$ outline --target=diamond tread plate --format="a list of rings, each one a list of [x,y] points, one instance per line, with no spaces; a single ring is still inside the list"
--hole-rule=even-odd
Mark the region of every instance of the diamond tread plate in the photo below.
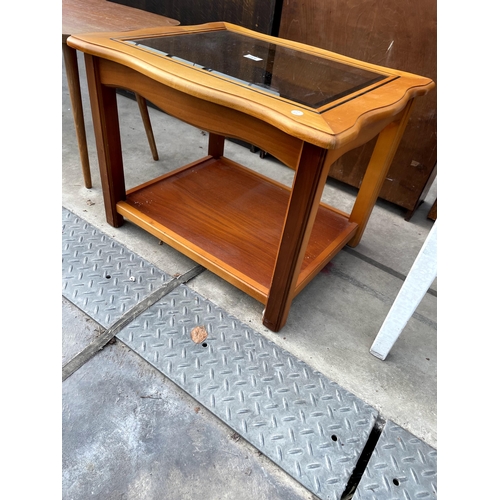
[[[322,499],[340,499],[377,418],[377,411],[365,403],[266,338],[249,328],[182,284],[150,308],[116,336],[188,393],[269,458]],[[201,345],[191,341],[191,329],[203,325],[209,335]]]
[[[114,323],[135,305],[172,278],[156,268],[104,234],[88,223],[63,207],[62,214],[62,270],[63,286],[62,295],[100,324],[106,328]]]
[[[337,500],[341,498],[375,423],[377,411],[263,336],[249,328],[182,284],[147,310],[116,336],[292,476],[322,499]],[[63,207],[63,296],[107,329],[134,306],[172,278],[125,248]],[[393,423],[388,421],[352,500],[436,499],[436,450]],[[208,337],[203,344],[195,344],[190,337],[191,330],[201,324],[208,330]]]
[[[354,495],[353,500],[408,500],[437,499],[437,451],[405,430],[388,420],[382,433]]]

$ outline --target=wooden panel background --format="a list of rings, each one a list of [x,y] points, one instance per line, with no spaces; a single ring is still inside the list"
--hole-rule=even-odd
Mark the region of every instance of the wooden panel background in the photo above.
[[[317,0],[284,0],[279,33],[280,37],[302,42],[368,62],[430,77],[437,83],[437,15],[436,0],[420,0],[416,2],[403,2],[399,0],[333,0],[321,2]],[[437,144],[437,93],[435,90],[417,100],[412,116],[379,197],[396,204],[412,212],[426,194],[436,174]],[[374,145],[373,141],[347,154],[335,163],[330,172],[331,176],[352,186],[359,187]]]
[[[279,25],[273,26],[274,21],[279,24],[280,7],[283,0],[109,0],[125,5],[138,8],[178,20],[183,25],[192,25],[218,21],[228,22],[263,33],[277,35]],[[275,15],[276,9],[278,16]]]

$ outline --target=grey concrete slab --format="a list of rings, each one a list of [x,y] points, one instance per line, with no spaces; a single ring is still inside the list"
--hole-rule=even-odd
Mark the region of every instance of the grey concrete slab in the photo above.
[[[256,499],[311,500],[315,497],[191,398],[171,383],[153,367],[117,340],[115,344],[109,345],[64,382],[62,388],[62,498],[69,500],[106,499],[184,499],[189,500]],[[72,305],[65,304],[64,333],[67,343],[78,335],[81,340],[92,321]]]
[[[63,366],[79,353],[97,337],[104,332],[104,328],[85,314],[71,302],[63,297],[62,302],[62,364]]]
[[[383,200],[379,200],[374,208],[361,241],[355,250],[379,263],[405,275],[407,274],[434,222],[426,217],[436,197],[437,185],[437,180],[433,185],[422,204],[409,222],[404,219],[406,211],[400,207]],[[329,178],[322,200],[328,203],[335,205],[349,213],[358,190]]]
[[[436,297],[428,294],[424,299],[386,360],[381,362],[369,354],[369,349],[402,282],[386,269],[404,275],[408,272],[433,223],[425,217],[436,192],[435,187],[410,222],[404,220],[402,210],[384,202],[377,203],[362,241],[354,251],[372,260],[374,266],[352,255],[342,251],[324,271],[295,299],[287,326],[278,335],[268,331],[261,324],[262,305],[209,272],[205,272],[190,283],[190,287],[323,373],[379,410],[382,416],[405,428],[432,446],[437,447],[436,420]],[[120,229],[113,229],[105,221],[85,80],[83,88],[94,187],[88,191],[83,185],[67,89],[63,77],[63,169],[62,204],[170,275],[185,272],[194,265],[191,261],[140,229],[127,222]],[[151,156],[136,104],[133,100],[118,96],[126,175],[133,182],[140,182],[205,154],[207,137],[200,131],[186,126],[153,108],[150,113],[160,156],[160,162],[154,162]],[[294,173],[272,158],[263,159],[242,146],[226,141],[226,152],[229,157],[284,183],[290,184]],[[341,209],[347,210],[354,197],[355,190],[329,180],[323,195],[324,201],[333,201]]]

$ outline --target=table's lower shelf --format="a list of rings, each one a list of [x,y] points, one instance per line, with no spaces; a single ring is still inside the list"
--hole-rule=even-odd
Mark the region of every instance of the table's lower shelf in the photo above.
[[[290,189],[225,158],[206,157],[194,163],[128,191],[126,200],[117,203],[117,209],[120,214],[265,304],[267,300],[288,203]],[[353,236],[357,228],[357,224],[349,222],[346,214],[322,204],[318,212],[295,291],[295,296]]]

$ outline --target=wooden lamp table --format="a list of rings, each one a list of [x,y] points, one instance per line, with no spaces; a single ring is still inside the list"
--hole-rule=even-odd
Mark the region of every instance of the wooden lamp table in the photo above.
[[[355,246],[360,240],[406,125],[415,98],[425,94],[436,86],[430,79],[358,61],[321,49],[261,34],[223,22],[194,26],[162,27],[134,32],[80,35],[69,37],[68,45],[84,52],[85,56],[107,221],[114,227],[120,227],[125,217],[266,305],[262,323],[276,333],[285,325],[292,300],[319,271],[346,245]],[[125,88],[138,93],[172,116],[209,132],[208,155],[193,163],[126,191],[117,113],[116,88]],[[331,164],[343,154],[378,136],[377,143],[351,212],[347,213],[320,202]],[[237,138],[265,150],[296,171],[292,188],[282,185],[224,157],[224,137]]]

